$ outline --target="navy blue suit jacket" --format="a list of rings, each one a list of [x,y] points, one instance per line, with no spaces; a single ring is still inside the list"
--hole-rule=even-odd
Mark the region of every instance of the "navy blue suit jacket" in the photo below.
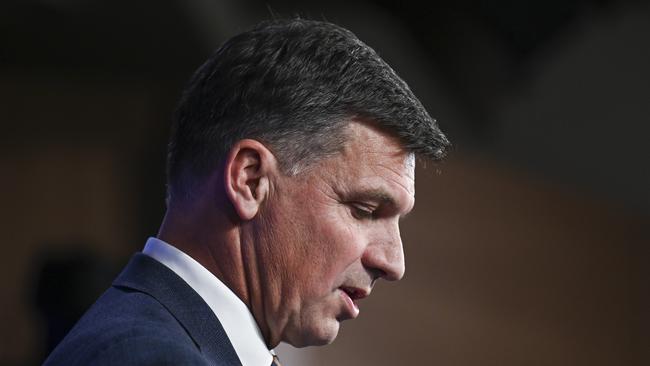
[[[137,253],[109,288],[94,304],[50,355],[44,365],[50,366],[59,365],[207,365],[242,366],[219,321],[210,308],[192,288],[170,269],[146,255]]]

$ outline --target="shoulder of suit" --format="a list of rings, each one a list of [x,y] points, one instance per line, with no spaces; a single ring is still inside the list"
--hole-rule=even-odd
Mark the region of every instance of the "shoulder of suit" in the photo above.
[[[116,288],[111,288],[93,305],[50,356],[44,365],[107,365],[111,364],[122,365],[136,364],[141,365],[207,364],[198,347],[183,327],[165,307],[152,297],[142,292]]]

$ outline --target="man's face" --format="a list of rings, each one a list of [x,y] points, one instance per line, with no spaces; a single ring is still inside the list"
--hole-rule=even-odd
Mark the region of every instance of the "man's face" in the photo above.
[[[304,173],[292,177],[280,176],[272,187],[268,200],[260,216],[258,231],[258,259],[262,269],[260,286],[265,298],[263,307],[264,317],[271,331],[277,337],[295,346],[320,345],[332,342],[337,335],[340,321],[357,317],[359,312],[356,302],[369,294],[376,279],[399,280],[404,274],[404,258],[399,229],[399,219],[414,207],[414,157],[402,149],[396,139],[365,124],[353,122],[349,126],[349,137],[342,153],[321,160]]]

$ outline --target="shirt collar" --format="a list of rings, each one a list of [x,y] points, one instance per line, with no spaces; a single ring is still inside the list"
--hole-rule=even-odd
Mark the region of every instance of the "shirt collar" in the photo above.
[[[159,239],[151,237],[146,243],[143,253],[158,261],[172,270],[180,277],[195,291],[201,296],[218,318],[234,348],[243,366],[265,366],[271,364],[274,352],[268,350],[256,321],[247,307],[225,284],[194,259],[177,248]]]

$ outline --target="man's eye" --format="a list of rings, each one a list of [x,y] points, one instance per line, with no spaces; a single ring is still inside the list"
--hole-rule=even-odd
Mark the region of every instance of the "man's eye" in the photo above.
[[[370,208],[356,205],[352,205],[351,208],[354,217],[358,219],[370,219],[374,218],[374,210]]]

